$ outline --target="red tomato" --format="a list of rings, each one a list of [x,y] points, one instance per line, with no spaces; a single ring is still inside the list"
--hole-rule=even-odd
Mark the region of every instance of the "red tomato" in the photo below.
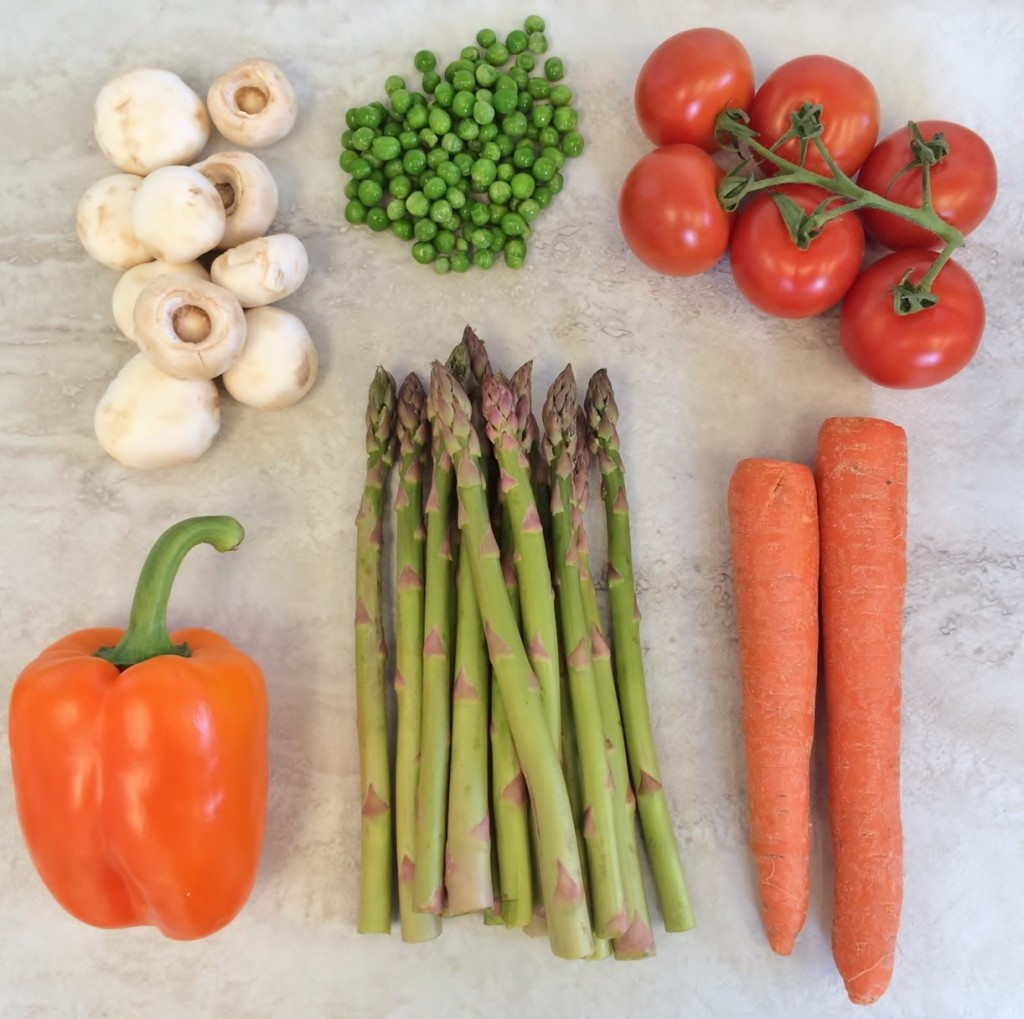
[[[806,213],[812,212],[829,195],[821,189],[804,185],[794,185],[757,193],[738,215],[732,233],[729,248],[731,270],[738,289],[758,309],[777,317],[802,318],[818,314],[840,301],[852,284],[860,270],[864,251],[864,233],[856,214],[851,211],[829,221],[804,250],[797,246],[772,195],[776,193],[789,197]]]
[[[753,96],[753,72],[750,57],[741,43],[727,32],[714,28],[699,28],[675,34],[658,46],[642,66],[635,88],[634,102],[637,118],[644,133],[654,144],[689,143],[713,153],[717,148],[713,125],[720,112],[728,106],[747,109]]]
[[[989,147],[981,137],[966,127],[947,121],[932,120],[918,122],[918,128],[926,141],[939,132],[943,133],[949,145],[949,153],[930,169],[932,206],[938,216],[966,235],[985,218],[995,199],[997,188],[997,171],[994,157]],[[922,200],[922,176],[920,168],[899,173],[912,159],[909,129],[903,128],[890,135],[878,144],[860,170],[857,182],[863,187],[903,205],[920,207]],[[864,209],[861,214],[867,232],[885,246],[895,249],[938,246],[940,242],[934,234],[894,215],[876,210]]]
[[[808,55],[789,61],[772,72],[758,90],[749,109],[751,127],[759,133],[758,142],[769,148],[790,128],[790,113],[796,111],[804,101],[822,105],[822,140],[839,168],[848,175],[855,173],[870,153],[876,141],[879,127],[879,100],[871,83],[859,70],[835,58],[821,55]],[[808,143],[805,167],[817,173],[830,174],[813,143]],[[794,138],[784,143],[777,151],[780,156],[793,162],[799,159],[799,142]]]
[[[840,343],[848,358],[864,375],[877,384],[897,388],[922,388],[948,379],[969,363],[979,346],[985,323],[984,302],[971,276],[953,260],[946,263],[931,286],[939,302],[931,308],[905,315],[896,314],[893,307],[893,289],[910,269],[912,281],[917,282],[935,261],[935,252],[924,248],[890,253],[868,267],[856,280],[843,303],[840,319]]]
[[[619,220],[624,239],[636,257],[650,268],[667,275],[680,276],[696,275],[710,268],[725,252],[729,240],[730,218],[717,201],[716,188],[724,173],[702,149],[688,144],[674,144],[657,149],[642,157],[625,178],[619,198]]]

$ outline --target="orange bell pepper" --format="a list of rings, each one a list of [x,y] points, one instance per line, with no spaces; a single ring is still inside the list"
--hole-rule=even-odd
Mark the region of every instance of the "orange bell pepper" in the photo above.
[[[12,689],[8,728],[18,818],[33,861],[45,885],[62,906],[81,921],[106,928],[153,924],[171,939],[203,938],[228,923],[244,905],[255,879],[263,837],[268,779],[267,700],[262,672],[251,659],[217,634],[199,628],[166,633],[166,609],[171,586],[182,559],[196,544],[209,543],[222,552],[237,547],[245,532],[231,517],[194,517],[172,526],[157,541],[143,567],[126,629],[85,629],[56,641],[23,670]]]

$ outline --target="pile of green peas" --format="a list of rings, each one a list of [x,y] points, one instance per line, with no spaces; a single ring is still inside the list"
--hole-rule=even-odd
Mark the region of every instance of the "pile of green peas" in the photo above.
[[[386,101],[348,109],[339,165],[351,178],[345,185],[345,220],[412,242],[412,257],[421,264],[432,264],[437,274],[492,267],[500,254],[511,269],[523,266],[534,221],[564,186],[562,171],[567,158],[579,156],[584,146],[570,88],[563,83],[564,65],[558,57],[545,57],[548,45],[543,18],[530,14],[522,28],[509,32],[502,43],[490,28],[477,32],[475,45],[468,46],[439,73],[436,55],[427,49],[416,52],[413,63],[420,76],[420,91],[408,87],[404,77],[393,74],[385,82]]]

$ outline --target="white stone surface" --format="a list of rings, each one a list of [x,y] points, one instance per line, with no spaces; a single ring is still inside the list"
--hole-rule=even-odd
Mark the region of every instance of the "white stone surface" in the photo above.
[[[68,918],[39,882],[17,829],[7,754],[0,754],[0,1014],[6,1017],[554,1016],[825,1017],[852,1015],[829,952],[830,860],[820,747],[816,754],[812,910],[792,958],[773,958],[760,929],[748,856],[724,494],[734,461],[753,454],[809,460],[818,424],[829,414],[870,413],[901,422],[910,436],[910,576],[906,616],[903,784],[906,854],[905,908],[894,979],[875,1016],[1006,1019],[1023,1014],[1024,931],[1019,879],[1024,853],[1024,742],[1022,736],[1024,429],[1019,291],[1024,260],[1024,140],[1018,118],[1024,99],[1024,9],[1014,0],[882,0],[595,3],[546,2],[552,50],[565,58],[589,148],[537,229],[526,269],[434,278],[397,241],[344,225],[337,155],[346,106],[380,96],[386,74],[410,70],[412,52],[427,45],[451,60],[483,25],[509,31],[531,8],[509,0],[354,4],[335,0],[180,0],[164,3],[3,0],[0,47],[0,611],[0,730],[13,677],[46,643],[80,626],[123,623],[142,556],[164,526],[191,513],[234,512],[249,532],[237,555],[191,554],[171,603],[171,623],[207,623],[244,647],[264,665],[270,691],[272,779],[264,857],[251,901],[229,928],[199,943],[172,943],[150,928],[100,932]],[[569,964],[550,957],[543,943],[461,918],[425,947],[356,934],[357,781],[352,660],[353,520],[361,487],[365,390],[377,362],[399,377],[447,353],[468,321],[481,332],[497,365],[510,369],[532,356],[540,390],[569,359],[582,379],[607,366],[621,402],[649,683],[664,776],[699,921],[693,933],[657,936],[658,957],[640,964]],[[647,145],[632,116],[632,85],[643,58],[669,33],[708,23],[736,32],[749,46],[759,76],[800,53],[826,52],[858,64],[879,89],[886,132],[913,117],[961,120],[989,139],[1002,172],[999,201],[960,259],[982,286],[990,314],[982,350],[967,371],[939,388],[909,393],[883,391],[857,377],[836,346],[837,316],[794,324],[762,317],[739,301],[725,264],[697,280],[658,279],[628,255],[615,221],[617,186]],[[103,456],[92,435],[93,406],[126,356],[108,305],[118,275],[88,260],[74,236],[74,204],[89,183],[111,171],[91,138],[91,100],[110,76],[143,63],[174,69],[201,94],[217,75],[247,56],[267,56],[290,74],[302,105],[294,133],[262,154],[280,182],[278,228],[300,235],[311,253],[308,282],[283,305],[303,316],[320,349],[322,377],[306,401],[283,413],[263,413],[225,402],[222,436],[199,464],[151,473],[130,473]]]

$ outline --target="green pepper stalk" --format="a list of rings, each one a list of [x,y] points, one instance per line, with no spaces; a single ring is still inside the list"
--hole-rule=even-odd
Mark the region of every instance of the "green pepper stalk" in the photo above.
[[[645,958],[655,954],[655,945],[641,866],[636,827],[636,801],[630,780],[610,647],[600,615],[596,590],[590,566],[590,546],[584,523],[589,497],[590,452],[586,441],[587,425],[581,409],[577,426],[580,437],[574,469],[574,524],[579,560],[579,569],[584,599],[584,615],[590,633],[591,655],[607,751],[615,785],[615,820],[627,921],[626,931],[614,941],[615,958],[624,960]]]
[[[244,530],[238,521],[228,516],[200,516],[182,520],[168,528],[157,540],[144,562],[131,606],[128,628],[116,646],[98,649],[95,655],[125,669],[159,655],[191,656],[187,644],[174,645],[170,640],[166,621],[168,601],[175,577],[187,553],[200,544],[210,544],[219,552],[232,551],[240,545],[244,537]]]
[[[614,784],[605,745],[604,732],[591,657],[589,633],[585,622],[578,556],[573,527],[573,464],[578,441],[576,383],[569,365],[554,381],[544,405],[544,449],[551,468],[551,512],[553,547],[559,609],[579,759],[583,802],[582,828],[585,842],[596,935],[610,939],[623,934],[627,928],[625,905],[614,818]]]
[[[436,420],[453,461],[461,506],[460,521],[462,546],[468,549],[479,607],[484,622],[490,656],[529,791],[536,826],[538,867],[552,952],[563,958],[586,958],[594,948],[582,881],[582,872],[573,819],[558,754],[548,732],[540,688],[529,661],[504,584],[499,549],[492,530],[481,468],[481,443],[471,420],[470,400],[452,376],[439,364],[433,366],[431,392]]]
[[[667,931],[685,931],[695,925],[677,842],[669,815],[654,743],[640,640],[640,615],[635,595],[628,505],[617,431],[618,410],[607,374],[602,368],[591,378],[585,402],[591,452],[596,455],[601,474],[608,543],[607,582],[610,602],[615,669],[630,772],[644,838]]]
[[[796,243],[803,247],[819,233],[828,221],[856,209],[867,208],[887,212],[906,220],[936,235],[944,243],[933,264],[916,284],[905,278],[894,288],[894,309],[897,314],[912,314],[934,306],[938,299],[931,291],[931,285],[953,253],[965,243],[962,233],[939,216],[933,208],[930,184],[931,168],[948,154],[949,147],[941,133],[926,140],[912,121],[908,125],[914,159],[903,172],[919,167],[922,175],[922,203],[920,207],[904,206],[858,185],[836,163],[822,140],[821,106],[805,102],[790,115],[791,127],[769,147],[758,140],[745,111],[729,108],[723,111],[716,120],[716,135],[723,147],[738,150],[741,143],[763,162],[772,164],[778,172],[756,180],[747,159],[724,177],[718,188],[719,202],[726,211],[733,211],[745,196],[760,190],[799,183],[812,185],[845,200],[837,203],[831,197],[805,216],[784,209],[787,226]],[[821,175],[803,166],[803,155],[809,145],[814,145],[830,173]],[[791,137],[799,140],[801,153],[800,162],[795,163],[778,155],[776,148]]]
[[[429,434],[425,411],[425,394],[419,378],[410,372],[399,389],[396,410],[396,435],[398,447],[398,487],[395,501],[396,539],[395,698],[396,702],[395,829],[400,925],[403,942],[425,942],[441,934],[440,917],[414,910],[414,883],[416,868],[416,802],[421,742],[424,623],[424,548],[423,481]]]
[[[379,366],[369,390],[367,413],[367,468],[363,495],[356,519],[357,534],[355,640],[357,729],[359,750],[361,794],[360,877],[357,931],[361,933],[390,933],[393,864],[391,786],[387,717],[386,670],[387,651],[384,636],[381,605],[384,490],[393,460],[395,400],[395,382],[389,373]]]
[[[432,475],[425,507],[426,528],[423,666],[420,761],[417,795],[416,866],[413,897],[416,910],[441,915],[444,905],[444,854],[447,820],[451,714],[455,567],[457,540],[453,495],[454,479],[451,460],[436,428],[431,427]],[[460,343],[449,356],[448,367],[459,378],[464,378],[469,369],[466,350]],[[427,400],[428,421],[432,424],[430,409],[433,403]]]

